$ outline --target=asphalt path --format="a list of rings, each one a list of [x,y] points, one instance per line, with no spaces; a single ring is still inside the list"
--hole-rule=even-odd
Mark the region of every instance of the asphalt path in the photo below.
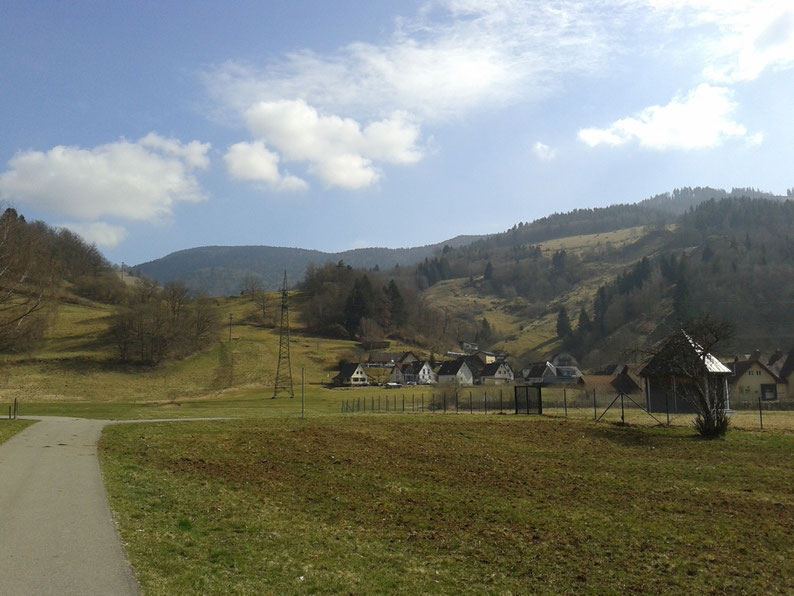
[[[7,596],[54,595],[109,596],[139,595],[139,586],[125,555],[108,503],[99,465],[97,446],[103,427],[117,422],[58,417],[37,417],[38,422],[0,445],[0,594]],[[130,421],[131,422],[159,422],[163,420]]]

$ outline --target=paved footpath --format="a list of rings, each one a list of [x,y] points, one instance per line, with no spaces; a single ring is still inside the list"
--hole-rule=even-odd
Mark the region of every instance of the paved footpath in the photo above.
[[[101,476],[97,448],[102,428],[112,422],[74,418],[40,417],[38,422],[0,445],[0,594],[7,596],[53,595],[118,596],[139,594],[138,584],[124,553],[109,507]]]

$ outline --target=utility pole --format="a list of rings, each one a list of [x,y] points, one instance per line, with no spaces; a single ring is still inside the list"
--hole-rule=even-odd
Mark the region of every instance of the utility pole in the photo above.
[[[279,350],[277,368],[272,399],[275,399],[279,393],[288,393],[290,398],[294,398],[293,383],[291,369],[290,348],[289,308],[287,274],[285,269],[282,292],[281,309],[281,322],[280,329]]]
[[[231,343],[232,339],[232,328],[233,314],[230,313],[229,316],[229,343]]]

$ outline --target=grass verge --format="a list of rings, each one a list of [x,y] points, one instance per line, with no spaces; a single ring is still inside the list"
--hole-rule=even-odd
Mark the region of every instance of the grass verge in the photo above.
[[[130,558],[146,593],[583,593],[785,593],[794,590],[794,543],[789,539],[794,522],[794,436],[733,431],[724,441],[701,441],[690,430],[633,427],[549,419],[480,416],[364,415],[309,419],[277,419],[199,423],[126,425],[107,428],[99,449],[109,495]]]
[[[14,420],[0,419],[0,444],[26,428],[36,421],[18,419]]]

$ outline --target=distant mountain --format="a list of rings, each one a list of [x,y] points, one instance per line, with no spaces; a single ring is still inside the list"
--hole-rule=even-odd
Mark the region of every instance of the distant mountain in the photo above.
[[[734,188],[729,191],[707,187],[684,187],[646,199],[637,203],[611,205],[607,207],[578,209],[565,213],[557,213],[526,223],[520,223],[504,233],[478,236],[459,236],[441,243],[411,248],[365,248],[333,253],[305,249],[263,246],[211,246],[183,250],[134,267],[132,272],[163,282],[182,280],[193,290],[201,290],[212,296],[234,295],[240,292],[243,279],[251,275],[261,277],[267,289],[279,289],[286,269],[291,285],[303,279],[307,266],[341,261],[355,268],[388,270],[396,266],[412,266],[438,255],[446,244],[452,248],[468,247],[471,254],[494,249],[536,244],[554,239],[583,235],[604,233],[639,226],[659,227],[675,222],[679,216],[712,199],[744,198],[782,200],[786,198],[751,188]]]
[[[268,290],[280,289],[285,269],[291,285],[303,279],[307,266],[341,261],[355,268],[367,268],[392,269],[395,265],[404,266],[413,265],[442,251],[444,246],[455,248],[469,244],[483,237],[461,235],[444,242],[419,247],[395,249],[385,248],[364,248],[335,253],[296,248],[264,246],[211,246],[188,249],[172,253],[159,259],[140,264],[132,268],[132,272],[164,283],[180,279],[193,290],[200,290],[212,296],[234,295],[240,292],[243,279],[247,276],[260,276]]]

